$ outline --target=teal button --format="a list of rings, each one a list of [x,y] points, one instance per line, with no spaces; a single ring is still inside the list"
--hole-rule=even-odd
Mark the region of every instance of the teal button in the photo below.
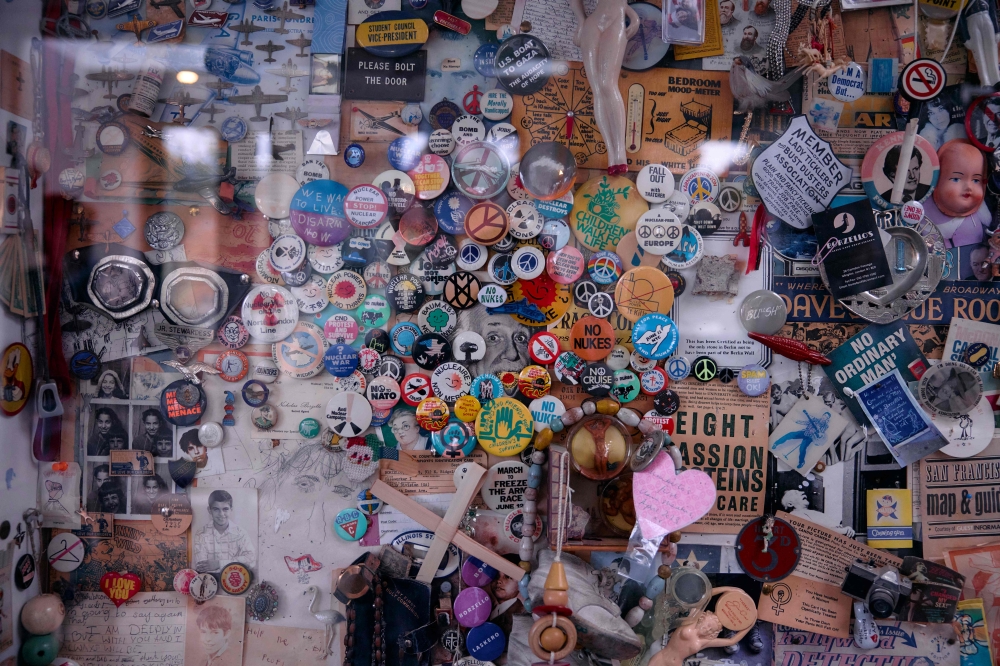
[[[334,519],[334,529],[336,534],[341,538],[348,541],[356,541],[362,538],[367,531],[369,523],[367,518],[358,508],[348,508],[340,511]]]

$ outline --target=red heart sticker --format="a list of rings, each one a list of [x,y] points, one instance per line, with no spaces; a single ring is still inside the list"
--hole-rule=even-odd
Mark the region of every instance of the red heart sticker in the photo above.
[[[140,591],[141,584],[141,580],[136,574],[130,573],[121,574],[113,572],[110,572],[103,575],[100,581],[100,588],[112,601],[118,608],[134,596]]]

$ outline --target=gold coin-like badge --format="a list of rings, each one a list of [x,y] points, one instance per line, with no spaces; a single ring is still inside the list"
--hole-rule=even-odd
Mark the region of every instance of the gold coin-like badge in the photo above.
[[[624,236],[635,229],[639,217],[649,209],[647,202],[640,196],[633,183],[628,178],[603,175],[588,181],[581,186],[574,196],[575,203],[570,216],[570,225],[579,242],[592,251],[605,250],[614,251]]]
[[[634,323],[643,316],[652,313],[669,314],[674,300],[673,286],[668,277],[658,268],[641,266],[625,273],[616,285],[615,300],[618,311],[624,317]]]
[[[513,398],[501,397],[485,403],[476,418],[476,436],[479,443],[488,453],[500,456],[510,456],[519,453],[529,445],[533,434],[533,420],[526,406]]]

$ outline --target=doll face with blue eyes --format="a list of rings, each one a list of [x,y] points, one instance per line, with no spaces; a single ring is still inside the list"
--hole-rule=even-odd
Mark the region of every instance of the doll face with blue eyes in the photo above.
[[[426,45],[428,54],[427,63],[426,94],[421,106],[424,117],[428,119],[432,106],[446,98],[456,104],[464,113],[463,98],[477,86],[480,92],[485,92],[495,87],[495,79],[488,79],[477,72],[474,66],[474,56],[476,51],[486,40],[485,35],[475,29],[466,35],[447,30],[432,30]],[[442,62],[450,57],[460,61],[457,69],[450,71],[442,70]]]

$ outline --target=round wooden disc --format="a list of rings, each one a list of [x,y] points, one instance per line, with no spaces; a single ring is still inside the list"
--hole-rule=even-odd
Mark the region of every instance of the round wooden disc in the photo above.
[[[193,515],[189,498],[186,494],[168,494],[160,497],[152,503],[151,514],[151,521],[154,528],[163,535],[174,536],[184,533],[191,526]]]
[[[732,590],[722,594],[717,601],[715,612],[726,629],[737,631],[741,631],[753,625],[757,618],[756,606],[750,596],[741,590]]]

